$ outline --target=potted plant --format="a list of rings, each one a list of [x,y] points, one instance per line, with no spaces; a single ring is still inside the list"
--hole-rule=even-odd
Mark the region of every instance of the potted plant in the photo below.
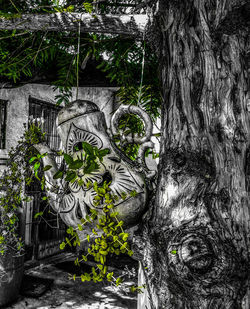
[[[12,162],[9,170],[5,172],[0,181],[1,190],[0,205],[0,307],[12,301],[17,297],[21,282],[23,270],[23,248],[21,238],[19,234],[19,219],[21,200],[21,183],[19,183],[18,171],[16,163]]]
[[[18,145],[9,152],[9,158],[6,169],[0,179],[0,307],[1,307],[13,301],[17,298],[22,279],[24,260],[24,252],[21,234],[20,220],[22,213],[22,202],[28,199],[23,195],[25,184],[30,184],[33,176],[28,163],[27,159],[31,156],[34,151],[33,144],[43,140],[44,134],[42,134],[40,129],[34,125],[31,125],[29,129],[25,133],[23,137],[18,143]]]

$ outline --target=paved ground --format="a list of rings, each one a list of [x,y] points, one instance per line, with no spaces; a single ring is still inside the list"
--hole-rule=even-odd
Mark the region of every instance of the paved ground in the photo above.
[[[136,309],[137,305],[137,296],[133,293],[129,292],[129,287],[134,284],[136,284],[136,279],[132,274],[132,277],[127,275],[124,276],[124,282],[120,288],[111,286],[107,284],[86,282],[83,283],[79,281],[74,282],[68,279],[69,263],[55,261],[53,262],[46,262],[26,270],[25,272],[26,278],[23,285],[23,288],[27,287],[29,283],[28,280],[30,274],[32,277],[41,278],[52,279],[53,282],[44,294],[37,298],[26,296],[20,296],[17,302],[7,307],[9,309],[45,309],[54,308],[61,309],[65,308],[80,309],[104,309],[108,308],[119,309],[123,308]],[[122,274],[122,271],[118,269],[114,269],[116,275]]]

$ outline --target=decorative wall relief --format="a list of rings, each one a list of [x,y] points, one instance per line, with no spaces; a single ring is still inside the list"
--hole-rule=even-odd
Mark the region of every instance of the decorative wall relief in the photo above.
[[[83,160],[84,156],[84,151],[82,147],[82,142],[86,142],[99,149],[109,149],[109,154],[105,156],[98,171],[91,172],[90,174],[85,174],[83,169],[79,169],[77,173],[78,179],[72,183],[68,183],[66,194],[61,191],[53,192],[53,187],[61,186],[65,187],[65,181],[54,180],[53,175],[58,170],[51,154],[43,158],[45,165],[52,165],[53,168],[44,174],[50,186],[48,194],[51,198],[51,205],[60,215],[66,224],[75,227],[80,223],[80,219],[90,214],[90,209],[95,207],[101,214],[102,206],[94,207],[94,198],[96,193],[93,187],[94,182],[101,184],[105,181],[110,183],[111,192],[120,198],[115,205],[115,209],[119,214],[119,219],[124,221],[126,226],[131,226],[136,224],[145,210],[148,193],[146,183],[146,177],[154,175],[145,166],[145,164],[139,164],[132,161],[128,158],[116,147],[108,133],[104,115],[93,102],[82,100],[78,100],[73,102],[59,112],[57,120],[57,128],[63,144],[63,151],[72,156],[74,160],[79,159]],[[132,111],[128,111],[126,107],[123,106],[113,115],[111,127],[113,132],[117,133],[116,127],[119,117],[123,114],[128,112],[137,113],[145,121],[146,135],[141,139],[137,137],[137,141],[142,145],[143,152],[147,148],[153,146],[150,140],[152,132],[152,124],[148,115],[139,108],[134,106]],[[40,153],[52,153],[47,146],[39,144],[36,147]],[[137,192],[136,196],[130,196],[133,191]],[[82,179],[79,185],[79,179]],[[144,161],[140,159],[141,163]]]

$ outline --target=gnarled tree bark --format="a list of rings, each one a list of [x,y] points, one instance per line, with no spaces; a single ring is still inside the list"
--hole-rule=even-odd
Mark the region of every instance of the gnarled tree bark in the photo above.
[[[248,69],[250,41],[248,23],[242,15],[248,9],[248,4],[242,7],[235,2],[235,12],[231,1],[207,1],[203,0],[177,1],[160,1],[157,19],[161,38],[156,47],[160,55],[163,98],[162,117],[162,133],[159,175],[156,198],[153,210],[145,228],[145,241],[144,264],[150,299],[152,308],[184,309],[231,308],[241,308],[242,298],[246,292],[249,273],[250,188],[249,183],[250,110],[249,67]],[[240,31],[233,26],[238,22],[242,23]],[[236,14],[240,20],[229,19]],[[230,34],[229,27],[235,29]]]

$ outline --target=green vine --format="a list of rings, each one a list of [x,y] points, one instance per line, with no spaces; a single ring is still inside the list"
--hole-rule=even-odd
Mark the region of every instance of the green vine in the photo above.
[[[0,201],[0,254],[3,255],[8,249],[12,249],[18,254],[23,251],[23,245],[19,230],[19,218],[22,211],[22,202],[28,201],[28,197],[24,197],[24,185],[30,185],[34,176],[31,170],[28,162],[30,157],[34,155],[35,151],[33,147],[34,144],[44,141],[44,134],[39,127],[32,124],[28,130],[26,131],[16,147],[11,149],[9,153],[9,159],[7,164],[7,168],[0,180],[0,188],[1,192]]]
[[[129,234],[124,230],[123,226],[124,222],[118,219],[118,213],[114,209],[114,205],[119,199],[118,197],[113,195],[109,186],[109,183],[104,182],[101,186],[94,182],[94,188],[96,195],[94,199],[94,203],[96,207],[102,205],[103,216],[95,209],[90,209],[91,213],[91,216],[86,216],[76,228],[69,227],[66,232],[71,236],[70,238],[66,237],[66,241],[61,243],[60,248],[63,249],[66,245],[73,246],[80,245],[80,242],[78,232],[83,231],[85,225],[89,224],[93,226],[91,233],[86,233],[86,239],[88,243],[87,255],[82,255],[81,259],[77,258],[74,264],[80,266],[80,262],[88,260],[88,256],[92,257],[96,263],[96,267],[92,267],[92,273],[85,273],[79,276],[74,275],[70,278],[74,280],[78,277],[82,281],[91,281],[98,282],[106,279],[111,282],[115,282],[117,287],[122,281],[121,277],[115,278],[113,272],[108,272],[107,259],[107,255],[114,255],[127,254],[132,257],[133,252],[130,248],[128,241]]]
[[[119,200],[118,196],[114,195],[109,186],[111,184],[105,181],[101,184],[89,182],[86,184],[88,188],[92,186],[96,194],[94,198],[94,205],[96,209],[90,209],[91,215],[81,219],[81,223],[76,228],[70,227],[66,230],[68,235],[59,247],[63,250],[67,246],[74,247],[82,245],[78,234],[84,233],[85,240],[88,244],[87,252],[76,259],[75,264],[79,266],[81,262],[85,262],[91,257],[96,262],[96,266],[92,268],[91,273],[85,273],[80,276],[73,275],[69,278],[75,280],[99,282],[105,280],[114,283],[117,287],[122,281],[121,277],[115,278],[114,273],[108,271],[107,258],[109,256],[124,254],[133,255],[128,241],[129,235],[124,228],[124,222],[119,219],[119,214],[115,209],[115,205]],[[23,251],[23,245],[19,230],[19,215],[22,211],[22,202],[29,200],[24,194],[24,185],[30,185],[34,178],[40,179],[42,189],[46,188],[46,182],[43,172],[52,168],[48,165],[42,168],[41,159],[48,154],[38,154],[33,146],[38,143],[44,142],[46,133],[42,133],[41,128],[31,124],[28,130],[26,131],[16,147],[11,149],[9,156],[8,168],[0,181],[0,187],[2,192],[4,192],[0,198],[0,252],[2,255],[10,248],[14,250],[19,254]],[[109,153],[109,149],[99,149],[83,141],[81,144],[75,146],[77,151],[82,150],[82,156],[77,158],[61,152],[67,165],[63,171],[59,170],[54,176],[54,178],[64,178],[67,183],[77,181],[82,186],[83,179],[79,178],[79,171],[82,170],[86,175],[90,174],[94,171],[98,171],[103,163],[103,158]],[[133,197],[137,196],[137,191],[133,191],[129,194]],[[139,288],[133,286],[133,291],[139,291]],[[124,192],[121,199],[126,199],[126,195]],[[42,215],[38,213],[35,217]]]
[[[62,250],[67,246],[72,247],[81,246],[81,241],[86,241],[88,245],[87,253],[78,258],[74,261],[77,266],[82,262],[87,261],[90,256],[96,263],[96,267],[92,267],[92,273],[85,273],[80,276],[73,275],[69,278],[75,280],[79,278],[82,281],[91,281],[98,282],[105,279],[116,284],[118,286],[122,281],[121,277],[115,278],[113,272],[108,272],[107,260],[107,256],[126,254],[132,256],[133,252],[130,248],[128,241],[129,235],[124,229],[124,222],[119,219],[119,214],[115,209],[115,204],[119,201],[119,197],[113,194],[110,188],[110,183],[105,181],[100,184],[89,181],[85,183],[85,178],[78,175],[91,175],[91,173],[100,170],[105,156],[110,153],[109,149],[99,149],[86,142],[82,142],[75,145],[75,152],[81,151],[81,156],[70,155],[66,153],[61,153],[67,165],[63,170],[58,170],[53,177],[55,179],[64,179],[68,184],[77,181],[80,186],[84,184],[88,189],[92,187],[95,193],[94,202],[95,209],[89,209],[91,214],[81,219],[81,223],[76,228],[68,227],[67,232],[68,235],[60,245]],[[30,160],[33,164],[34,173],[38,172],[37,166],[41,167],[40,161],[45,154],[38,156],[33,156]],[[131,197],[135,197],[137,193],[135,190],[130,193]],[[43,170],[49,170],[52,166],[46,165]],[[127,196],[123,192],[121,199],[125,200]],[[80,240],[79,234],[84,235],[84,239]],[[65,190],[69,186],[65,185]]]

